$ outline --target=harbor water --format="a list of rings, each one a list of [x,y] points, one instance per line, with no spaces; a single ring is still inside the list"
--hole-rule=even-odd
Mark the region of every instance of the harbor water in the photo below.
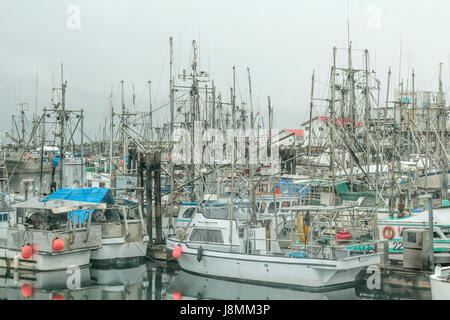
[[[336,290],[318,291],[310,291],[237,282],[200,276],[185,272],[180,270],[176,262],[160,262],[147,260],[140,263],[126,266],[96,269],[91,266],[79,269],[75,267],[59,271],[47,272],[14,271],[6,269],[0,269],[0,300],[150,300],[369,300],[375,299],[390,300],[401,300],[410,299],[431,300],[431,289],[422,289],[402,287],[391,284],[394,276],[386,277],[382,276],[378,287],[373,285],[373,281],[360,280],[353,286]],[[363,270],[361,274],[363,278],[367,272]]]

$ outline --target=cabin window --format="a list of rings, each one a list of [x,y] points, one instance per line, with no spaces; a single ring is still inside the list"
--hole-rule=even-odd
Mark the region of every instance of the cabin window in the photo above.
[[[204,242],[217,243],[224,243],[222,233],[220,230],[202,229],[198,228],[194,228],[191,233],[189,240],[192,241]]]
[[[262,202],[259,209],[259,213],[264,213],[267,205],[266,204],[265,202]]]
[[[269,212],[275,212],[274,207],[275,207],[274,202],[271,202],[269,205]],[[280,205],[280,203],[279,202],[275,202],[276,204],[276,209],[279,209]]]
[[[88,180],[88,188],[92,188],[92,181],[90,180]]]
[[[99,188],[105,188],[106,185],[105,182],[99,182]]]
[[[188,208],[183,214],[183,218],[190,218],[188,219],[192,218],[193,213],[195,212],[195,208]]]

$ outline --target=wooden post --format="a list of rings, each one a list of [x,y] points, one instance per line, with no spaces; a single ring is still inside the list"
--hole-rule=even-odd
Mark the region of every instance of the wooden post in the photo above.
[[[159,151],[154,153],[154,170],[155,192],[155,217],[156,239],[156,244],[162,244],[162,227],[161,204],[161,154]]]
[[[148,247],[151,248],[152,246],[153,241],[152,228],[153,224],[152,213],[152,180],[151,159],[150,154],[146,154],[146,191],[147,213],[147,233],[149,237]]]
[[[137,152],[137,184],[138,188],[141,188],[137,191],[138,201],[138,206],[140,219],[144,218],[143,217],[144,208],[143,193],[144,180],[143,173],[142,156],[141,152]]]

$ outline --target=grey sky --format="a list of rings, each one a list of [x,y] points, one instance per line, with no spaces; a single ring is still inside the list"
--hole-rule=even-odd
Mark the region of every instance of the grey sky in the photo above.
[[[92,138],[107,113],[109,91],[113,84],[116,108],[120,106],[120,81],[125,80],[127,105],[131,106],[132,82],[135,84],[138,110],[148,110],[148,79],[152,80],[153,103],[155,107],[168,102],[168,38],[174,36],[176,72],[189,67],[192,56],[191,43],[195,38],[199,45],[201,69],[209,72],[224,96],[228,98],[232,77],[232,66],[235,65],[238,73],[238,100],[248,101],[246,67],[251,68],[254,101],[265,115],[267,108],[267,96],[270,95],[275,109],[275,126],[281,128],[296,128],[307,118],[312,72],[314,68],[321,84],[316,90],[316,96],[328,94],[326,84],[332,60],[332,46],[347,47],[347,17],[350,17],[351,38],[354,48],[370,50],[372,67],[382,82],[382,96],[384,98],[388,66],[392,65],[394,81],[398,79],[400,42],[403,38],[402,76],[406,79],[409,70],[414,66],[416,74],[416,87],[424,90],[437,89],[437,75],[439,62],[444,62],[444,88],[447,92],[449,75],[448,68],[450,45],[446,38],[450,25],[450,1],[398,0],[375,1],[359,0],[284,0],[280,1],[252,0],[169,0],[165,1],[113,0],[37,0],[2,0],[0,6],[0,63],[2,72],[0,78],[0,104],[1,108],[0,129],[9,131],[11,124],[11,115],[19,102],[28,102],[34,111],[34,90],[36,71],[39,75],[38,109],[50,105],[53,73],[57,83],[60,78],[59,63],[64,62],[65,77],[68,82],[67,106],[78,108],[83,107],[86,111],[86,125]],[[68,17],[67,8],[76,4],[81,10],[80,30],[70,30],[66,25]],[[367,10],[372,6],[379,8],[379,29],[373,23],[373,11]],[[160,121],[169,117],[166,109],[155,117]]]

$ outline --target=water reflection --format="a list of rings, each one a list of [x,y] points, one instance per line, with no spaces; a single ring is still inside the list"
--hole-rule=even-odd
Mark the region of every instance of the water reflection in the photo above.
[[[91,278],[98,286],[99,291],[101,295],[100,299],[105,300],[147,300],[147,289],[148,285],[147,274],[147,266],[143,264],[139,266],[125,269],[91,269]]]
[[[0,300],[4,299],[9,300],[126,300],[147,300],[148,275],[146,263],[136,266],[120,269],[69,268],[68,270],[45,272],[20,271],[12,271],[5,269],[0,269]]]
[[[201,300],[206,299],[247,300],[316,300],[399,299],[409,299],[426,300],[431,299],[431,291],[426,285],[430,283],[425,276],[415,276],[411,273],[380,272],[380,286],[368,285],[367,278],[371,273],[361,272],[354,287],[337,290],[318,292],[311,292],[287,288],[279,288],[268,286],[236,282],[221,279],[209,278],[181,271],[176,263],[163,263],[146,261],[122,267],[106,268],[71,268],[67,270],[48,272],[17,271],[0,268],[0,300],[134,300]]]
[[[235,282],[213,278],[208,278],[180,271],[170,290],[173,299],[179,300],[180,299],[212,299],[225,300],[229,299],[234,300],[334,300],[338,299],[351,300],[359,299],[357,298],[354,287],[330,291],[320,292],[312,292],[290,289]]]

